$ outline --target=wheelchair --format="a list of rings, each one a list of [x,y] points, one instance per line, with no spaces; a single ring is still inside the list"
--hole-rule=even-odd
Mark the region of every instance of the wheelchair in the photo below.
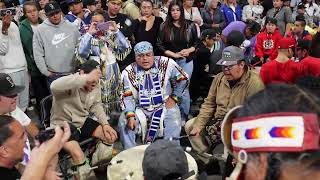
[[[40,120],[42,124],[41,130],[44,130],[50,127],[50,120],[51,112],[53,97],[54,96],[50,95],[41,100],[40,105]],[[73,175],[74,174],[68,172],[69,169],[72,169],[70,162],[71,156],[64,151],[62,150],[59,154],[59,160],[58,162],[59,168],[62,174],[62,178],[66,180],[72,177]],[[80,146],[86,157],[91,156],[93,154],[96,142],[95,143],[95,138],[92,137],[87,139],[80,142],[79,143]]]

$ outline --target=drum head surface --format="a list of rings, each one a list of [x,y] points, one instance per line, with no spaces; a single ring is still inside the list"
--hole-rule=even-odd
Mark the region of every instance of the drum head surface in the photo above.
[[[143,176],[142,163],[144,155],[145,149],[146,149],[148,145],[141,145],[123,151],[121,152],[110,161],[114,162],[122,159],[122,163],[112,165],[108,166],[107,172],[108,180],[124,180],[131,173],[134,173],[131,177],[132,180],[144,180]],[[197,166],[196,162],[192,156],[187,153],[186,154],[188,162],[189,171],[194,170],[196,175],[197,173]],[[188,179],[196,179],[194,174],[194,176],[193,176]]]
[[[142,160],[143,160],[145,148],[149,145],[140,145],[142,146],[137,146],[123,151],[121,152],[112,159],[111,162],[121,160],[124,162],[117,164],[108,166],[107,175],[108,173],[108,180],[123,180],[132,172],[134,173],[133,174],[131,178],[133,180],[143,180]]]

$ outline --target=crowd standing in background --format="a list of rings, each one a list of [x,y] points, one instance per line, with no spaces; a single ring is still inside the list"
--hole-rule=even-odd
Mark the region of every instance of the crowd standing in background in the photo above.
[[[44,177],[57,178],[57,153],[62,149],[70,156],[74,176],[79,179],[96,179],[95,173],[91,169],[102,161],[110,161],[121,149],[128,150],[142,144],[149,144],[163,138],[164,149],[180,152],[182,147],[190,145],[193,149],[192,154],[197,163],[199,173],[220,174],[224,178],[245,173],[243,179],[254,179],[254,171],[264,172],[258,176],[279,179],[268,171],[271,161],[288,162],[285,152],[294,152],[291,160],[305,159],[299,156],[306,150],[311,150],[310,157],[319,152],[320,66],[320,1],[314,0],[132,0],[0,0],[0,145],[10,150],[0,149],[0,176],[9,179],[40,179]],[[268,125],[288,124],[286,120],[278,120],[273,117],[292,117],[290,111],[305,120],[311,120],[315,129],[308,139],[300,140],[313,145],[304,147],[286,141],[282,149],[277,147],[277,140],[273,141],[252,128],[264,128]],[[44,122],[36,123],[27,116],[32,106],[38,117],[46,111],[48,115],[49,122],[46,127]],[[56,133],[51,140],[39,143],[39,135],[45,127],[55,128]],[[184,169],[187,162],[184,155],[178,161],[185,165],[175,174],[161,174],[160,179],[169,177],[176,178],[183,177],[189,172]],[[95,149],[88,155],[81,142],[91,138],[95,140]],[[149,162],[151,158],[143,162],[145,179],[153,179]],[[277,169],[278,173],[293,172],[284,165]],[[258,134],[240,134],[245,128]],[[307,158],[306,163],[320,163],[318,158],[311,160]],[[43,104],[46,99],[51,99],[49,108]],[[295,166],[305,171],[305,164],[299,164]],[[234,161],[240,167],[246,164],[246,168],[234,168]],[[292,127],[300,129],[306,128],[293,123]],[[258,168],[257,161],[264,164],[264,168]],[[300,135],[298,130],[291,130],[293,134]],[[165,141],[170,141],[175,148],[170,147]],[[122,148],[118,148],[115,143],[121,144]],[[238,140],[248,144],[243,146]],[[312,172],[315,178],[320,175]],[[270,134],[273,138],[279,134]],[[13,141],[17,142],[16,150]],[[161,148],[157,145],[151,148]],[[248,141],[243,140],[244,135]]]

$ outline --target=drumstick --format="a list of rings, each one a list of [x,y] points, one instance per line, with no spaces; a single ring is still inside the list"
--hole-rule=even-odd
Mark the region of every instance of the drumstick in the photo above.
[[[186,174],[178,178],[177,180],[180,180],[187,179],[192,176],[195,175],[195,171],[193,170],[191,171],[190,171]]]
[[[191,137],[196,135],[194,134],[188,134],[190,135],[185,135],[178,137],[170,137],[169,140],[180,140],[181,139]]]
[[[100,167],[112,165],[122,163],[123,161],[124,160],[120,160],[111,162],[105,163],[103,163],[99,165],[94,166],[88,169],[89,170],[91,171],[92,170],[100,168]],[[68,175],[72,175],[70,176],[77,174],[78,172],[77,171],[73,171],[67,174]]]
[[[93,167],[89,168],[89,170],[93,170],[101,167],[106,166],[117,164],[124,162],[122,161],[124,160],[120,160],[111,162],[105,163],[103,163],[99,165],[97,165]]]

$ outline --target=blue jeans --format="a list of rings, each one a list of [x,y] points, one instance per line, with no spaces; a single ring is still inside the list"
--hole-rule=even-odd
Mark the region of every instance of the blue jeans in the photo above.
[[[189,87],[187,87],[184,92],[182,96],[180,105],[179,106],[181,114],[181,117],[182,121],[186,121],[188,118],[188,117],[190,110],[191,99],[190,98]],[[187,74],[190,82],[191,76],[192,76],[193,68],[193,60],[187,63],[185,58],[182,60],[178,60],[177,63]]]
[[[181,121],[180,112],[178,106],[169,109],[167,109],[162,113],[165,113],[161,116],[164,116],[163,125],[164,126],[163,133],[164,139],[169,139],[173,137],[178,137],[180,136],[181,128]],[[139,129],[141,129],[140,123],[139,120],[139,116],[138,118],[136,114],[136,126],[135,130],[132,130],[127,127],[127,120],[124,114],[125,113],[122,113],[119,119],[118,128],[120,135],[120,140],[125,150],[136,146],[136,134],[139,134]],[[177,140],[174,142],[179,143]],[[148,120],[148,115],[146,115],[146,116]],[[159,134],[159,129],[158,131],[158,136]],[[147,130],[146,135],[148,131],[149,130]]]

